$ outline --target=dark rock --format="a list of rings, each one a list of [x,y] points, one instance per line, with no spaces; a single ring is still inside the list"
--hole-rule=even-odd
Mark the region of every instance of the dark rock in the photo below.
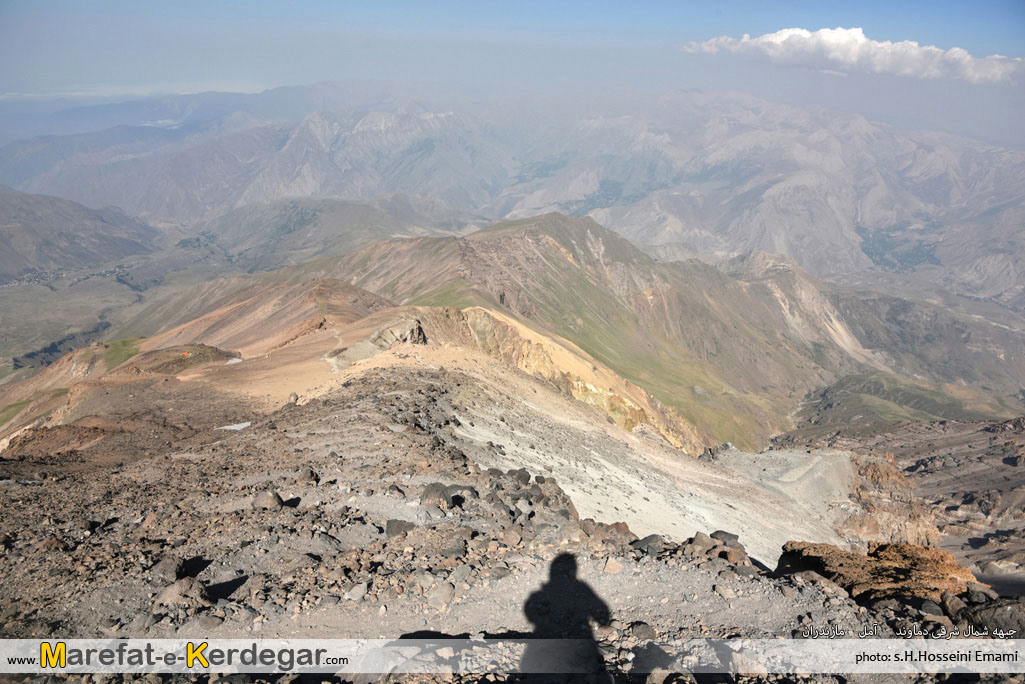
[[[969,607],[962,615],[980,630],[989,629],[991,634],[997,630],[1002,630],[1006,632],[1015,631],[1015,637],[1025,636],[1025,599],[1019,598],[1008,598],[995,600],[982,605]]]
[[[644,622],[635,622],[630,626],[631,635],[638,641],[652,641],[656,639],[657,635],[653,627]]]
[[[385,530],[386,536],[393,537],[408,533],[417,527],[415,524],[408,521],[396,519],[389,519],[386,523]]]
[[[653,534],[638,540],[631,542],[630,546],[635,549],[643,552],[651,556],[656,556],[664,549],[664,542],[660,535]]]
[[[998,599],[999,595],[991,589],[985,586],[977,584],[969,586],[966,594],[968,601],[974,604],[983,604]]]
[[[421,493],[420,498],[422,504],[439,503],[443,503],[447,506],[451,506],[452,501],[448,491],[448,487],[442,483],[438,482],[434,482],[425,485]]]
[[[461,505],[462,502],[469,499],[479,499],[479,492],[472,486],[464,484],[455,484],[447,486],[446,493],[449,503],[453,505]]]
[[[867,602],[867,606],[878,613],[887,610],[895,612],[901,612],[904,608],[904,604],[897,600],[892,598],[886,598]]]
[[[710,535],[711,538],[726,543],[735,542],[739,542],[739,537],[738,535],[721,530],[717,530]]]
[[[460,539],[452,539],[441,551],[441,555],[447,558],[460,558],[466,555],[466,550],[465,543]]]
[[[965,602],[955,595],[950,592],[944,592],[941,597],[941,605],[945,614],[955,620],[961,612],[967,608]]]

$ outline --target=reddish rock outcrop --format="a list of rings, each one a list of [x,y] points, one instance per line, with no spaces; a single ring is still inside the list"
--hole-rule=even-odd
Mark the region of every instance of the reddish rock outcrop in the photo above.
[[[960,594],[976,581],[970,571],[959,566],[952,555],[941,550],[910,544],[896,544],[870,545],[868,554],[843,551],[832,545],[791,541],[785,544],[776,573],[789,574],[810,570],[820,574],[842,587],[856,600],[864,602],[888,598],[918,598],[939,601],[944,592]]]

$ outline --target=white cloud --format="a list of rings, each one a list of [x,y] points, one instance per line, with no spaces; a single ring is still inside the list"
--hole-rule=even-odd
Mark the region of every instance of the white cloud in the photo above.
[[[686,52],[713,54],[727,52],[765,58],[780,64],[835,71],[881,73],[921,78],[956,78],[975,83],[997,82],[1006,80],[1025,68],[1025,59],[1000,56],[975,57],[962,48],[955,47],[947,50],[910,41],[878,41],[867,38],[861,28],[822,29],[814,31],[798,28],[787,28],[774,33],[753,37],[746,34],[739,38],[723,36],[700,42],[690,42],[684,48]]]

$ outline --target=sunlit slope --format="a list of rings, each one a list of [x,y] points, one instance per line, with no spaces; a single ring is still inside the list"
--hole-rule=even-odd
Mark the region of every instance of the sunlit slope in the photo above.
[[[833,293],[785,259],[759,253],[738,261],[724,272],[696,261],[657,263],[625,240],[588,219],[549,214],[538,218],[503,223],[463,238],[397,240],[376,245],[336,261],[311,263],[290,277],[331,274],[396,301],[428,305],[481,306],[504,311],[536,329],[563,337],[670,406],[714,438],[755,447],[775,431],[789,428],[790,415],[809,391],[830,385],[846,375],[870,372],[899,373],[914,359],[914,373],[939,374],[936,360],[959,342],[953,338],[907,337],[893,331],[894,323],[868,307],[839,309]],[[976,336],[988,342],[972,363],[985,368],[1000,367],[1007,377],[1000,392],[1025,378],[1025,370],[1014,346],[1025,338],[1013,331],[990,331],[985,325],[953,321],[951,325],[968,325]],[[951,314],[907,301],[905,307],[945,321]],[[890,339],[861,333],[867,330],[890,330]]]

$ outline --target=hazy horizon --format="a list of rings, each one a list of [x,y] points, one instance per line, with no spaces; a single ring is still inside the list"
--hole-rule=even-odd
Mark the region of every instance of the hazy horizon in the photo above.
[[[602,3],[525,4],[502,8],[447,1],[427,8],[406,2],[374,6],[313,2],[290,8],[272,3],[179,3],[171,6],[105,2],[91,4],[6,2],[0,8],[0,106],[25,112],[65,99],[68,105],[129,100],[155,95],[216,91],[253,93],[277,87],[341,81],[385,82],[457,98],[499,94],[512,96],[649,94],[684,89],[742,92],[780,103],[850,112],[907,128],[935,129],[1007,145],[1025,145],[1019,113],[1025,109],[1025,5],[1014,2],[924,4],[859,3],[858,7],[807,3],[770,6],[748,2],[704,8],[656,1],[627,6]]]

